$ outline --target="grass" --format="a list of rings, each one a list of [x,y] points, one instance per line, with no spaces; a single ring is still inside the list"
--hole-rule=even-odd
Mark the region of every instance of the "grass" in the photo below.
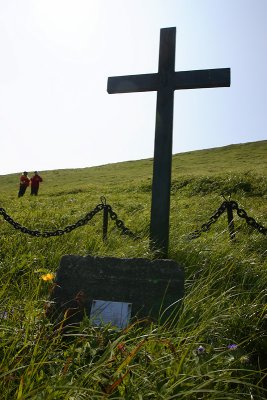
[[[121,235],[113,221],[109,220],[108,241],[102,242],[102,212],[95,216],[86,226],[80,227],[65,235],[49,238],[33,237],[16,230],[1,217],[0,222],[0,386],[2,399],[44,400],[112,399],[265,399],[267,387],[266,288],[266,236],[254,230],[234,213],[236,237],[235,241],[229,241],[226,214],[222,215],[209,231],[193,241],[188,239],[189,233],[200,227],[223,202],[222,193],[228,194],[260,224],[267,226],[266,199],[266,159],[267,141],[263,141],[174,155],[171,197],[169,257],[182,264],[185,270],[185,296],[176,322],[170,320],[163,324],[137,321],[121,332],[109,326],[100,329],[92,326],[86,317],[81,325],[66,337],[54,329],[45,312],[53,282],[40,279],[43,274],[55,272],[63,254],[69,254],[152,258],[148,243],[150,215],[152,160],[143,160],[75,170],[42,171],[43,182],[38,198],[31,197],[27,191],[23,198],[17,199],[18,180],[19,174],[0,176],[1,191],[0,204],[14,220],[30,229],[43,231],[64,228],[82,218],[100,202],[100,196],[104,195],[113,209],[129,228],[142,237],[136,241]]]

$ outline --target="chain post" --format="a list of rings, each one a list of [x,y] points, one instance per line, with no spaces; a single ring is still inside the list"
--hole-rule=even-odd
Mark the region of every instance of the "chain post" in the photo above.
[[[106,204],[106,198],[103,196],[102,195],[100,199],[103,205],[103,241],[104,243],[107,239],[108,223],[108,208]]]
[[[230,237],[230,240],[234,240],[235,239],[234,224],[233,210],[234,208],[235,202],[231,201],[231,193],[229,192],[224,192],[221,194],[225,201],[225,204],[227,213],[228,225],[228,229]],[[227,193],[228,195],[228,200],[226,197]]]
[[[229,201],[227,201],[226,204],[227,215],[228,221],[228,227],[230,238],[230,240],[234,240],[235,239],[234,224],[233,212],[232,203]]]

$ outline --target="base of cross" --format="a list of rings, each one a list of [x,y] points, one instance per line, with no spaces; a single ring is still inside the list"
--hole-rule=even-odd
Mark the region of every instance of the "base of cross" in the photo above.
[[[51,306],[47,310],[48,317],[57,325],[71,326],[81,322],[84,316],[88,317],[93,325],[110,324],[118,328],[124,328],[134,320],[146,318],[157,322],[166,321],[169,317],[172,321],[176,319],[178,309],[184,294],[184,275],[182,267],[172,260],[150,260],[142,258],[125,259],[110,257],[99,257],[71,255],[66,255],[62,257],[56,276],[54,288],[51,294],[50,302]]]

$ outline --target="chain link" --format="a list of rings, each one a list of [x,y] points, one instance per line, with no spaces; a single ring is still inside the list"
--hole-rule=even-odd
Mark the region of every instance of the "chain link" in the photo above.
[[[217,211],[211,216],[207,223],[203,224],[200,229],[194,231],[187,237],[190,239],[194,239],[200,237],[200,236],[203,232],[207,232],[210,228],[212,224],[214,224],[227,208],[229,206],[233,209],[231,210],[236,210],[238,216],[245,219],[248,225],[252,227],[257,230],[261,233],[265,235],[267,234],[267,229],[263,226],[256,222],[257,221],[253,218],[248,216],[245,210],[241,208],[239,208],[238,203],[235,201],[229,200],[225,200],[221,205]]]
[[[85,225],[100,211],[104,208],[104,204],[102,203],[103,204],[98,204],[94,209],[85,215],[85,217],[79,220],[74,224],[66,226],[64,229],[60,229],[53,231],[46,231],[42,232],[37,230],[31,230],[21,225],[12,219],[3,208],[0,208],[0,215],[3,215],[3,218],[9,223],[16,229],[21,231],[23,233],[29,234],[29,235],[37,237],[44,237],[46,238],[54,236],[60,236],[66,233],[68,233],[77,228]]]
[[[3,208],[0,207],[0,215],[17,230],[35,237],[45,237],[60,236],[66,233],[68,233],[77,228],[85,225],[99,212],[105,208],[109,213],[111,220],[115,221],[116,226],[125,234],[133,238],[138,239],[139,237],[127,228],[122,220],[120,220],[110,205],[106,204],[106,199],[102,195],[101,199],[102,203],[97,205],[93,210],[88,213],[74,224],[66,226],[64,229],[60,229],[53,231],[46,231],[42,232],[37,230],[31,230],[21,225],[12,219]],[[210,228],[226,210],[230,206],[234,210],[236,210],[238,216],[245,219],[248,225],[265,235],[267,234],[267,229],[256,221],[254,218],[248,216],[245,210],[239,207],[237,202],[230,200],[228,201],[224,201],[221,205],[206,223],[202,224],[200,229],[194,231],[187,237],[190,239],[198,238],[203,232],[207,232]]]
[[[200,237],[200,236],[203,232],[207,232],[210,229],[211,225],[215,223],[218,219],[225,211],[227,207],[227,201],[224,201],[214,214],[209,218],[208,222],[201,225],[201,228],[196,230],[189,234],[188,238],[190,239],[194,239]]]
[[[118,218],[117,214],[113,211],[110,205],[106,205],[107,209],[111,219],[114,221],[115,221],[116,225],[120,230],[121,228],[122,233],[131,237],[135,239],[139,239],[140,237],[133,233],[130,229],[125,226],[123,221],[119,219]]]
[[[249,217],[244,209],[238,207],[238,204],[235,202],[231,201],[230,203],[233,209],[236,209],[237,215],[240,217],[245,219],[247,224],[258,231],[258,232],[263,234],[266,235],[267,233],[267,228],[256,222],[256,221],[253,217]]]
[[[46,231],[42,232],[37,230],[31,230],[21,225],[12,219],[3,208],[0,208],[0,215],[3,215],[3,218],[9,223],[17,230],[19,230],[23,233],[29,234],[29,235],[37,237],[44,237],[46,238],[56,236],[60,236],[66,233],[68,233],[77,228],[85,225],[99,212],[104,209],[107,209],[111,219],[116,222],[116,226],[123,232],[121,233],[125,234],[135,239],[140,238],[132,232],[127,228],[122,220],[118,219],[117,214],[113,211],[111,206],[106,204],[106,200],[103,195],[100,199],[102,203],[97,205],[94,209],[85,215],[85,217],[79,220],[74,224],[66,226],[64,229],[60,229],[53,231]]]

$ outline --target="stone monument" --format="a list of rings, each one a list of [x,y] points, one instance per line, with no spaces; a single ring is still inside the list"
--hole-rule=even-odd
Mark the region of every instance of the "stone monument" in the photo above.
[[[61,260],[56,276],[54,288],[51,295],[52,306],[49,310],[49,316],[60,324],[65,318],[65,324],[69,325],[80,322],[86,314],[91,320],[93,325],[99,325],[109,323],[123,329],[133,319],[149,318],[156,321],[165,320],[172,314],[176,312],[184,293],[184,275],[182,267],[172,260],[151,260],[140,258],[125,259],[110,257],[100,257],[69,255],[64,255]]]
[[[61,326],[75,324],[81,321],[86,314],[94,325],[110,324],[119,328],[124,328],[135,318],[150,318],[158,322],[177,316],[177,309],[183,297],[184,285],[184,276],[182,267],[174,261],[165,259],[151,260],[139,258],[123,259],[108,257],[100,257],[67,255],[62,257],[60,266],[57,272],[55,285],[51,295],[52,306],[48,309],[48,315]],[[160,40],[158,73],[108,78],[108,93],[118,93],[152,91],[157,91],[157,102],[151,212],[150,235],[150,241],[152,248],[157,250],[160,257],[166,259],[168,250],[170,197],[172,148],[173,114],[174,90],[230,86],[230,68],[175,72],[175,50],[176,28],[161,29]]]

